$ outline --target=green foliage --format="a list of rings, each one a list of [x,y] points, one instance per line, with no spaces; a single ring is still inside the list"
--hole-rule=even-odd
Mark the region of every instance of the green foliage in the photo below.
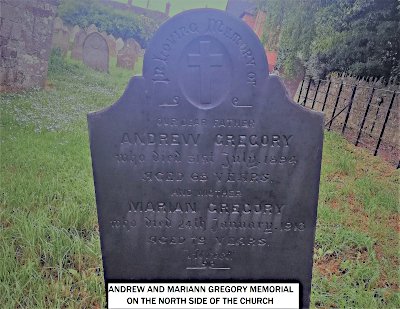
[[[314,13],[315,7],[315,1],[309,0],[302,1],[282,0],[269,0],[260,2],[261,6],[260,8],[266,11],[267,15],[264,35],[264,41],[267,45],[269,49],[275,50],[279,50],[277,67],[284,70],[285,75],[292,76],[302,70],[302,65],[310,56],[311,49],[310,42],[315,35],[315,30],[314,23],[315,17]]]
[[[144,47],[146,46],[147,42],[152,36],[155,31],[158,27],[158,23],[152,19],[141,15],[137,15],[130,12],[125,12],[113,9],[107,6],[101,4],[95,0],[63,0],[59,8],[59,15],[65,22],[71,25],[78,25],[81,27],[85,28],[94,23],[98,29],[114,35],[114,37],[122,37],[123,39],[134,38]]]
[[[371,76],[388,78],[400,74],[400,14],[397,0],[305,0],[301,1],[281,0],[267,0],[262,2],[261,8],[267,11],[267,20],[265,28],[265,41],[270,48],[279,49],[278,64],[287,75],[293,75],[305,69],[316,78],[321,78],[334,71],[346,71],[355,75]]]
[[[55,48],[50,57],[47,89],[26,91],[19,93],[0,93],[2,105],[0,116],[0,258],[0,308],[105,308],[104,283],[102,273],[100,247],[88,140],[86,114],[90,111],[99,110],[115,102],[121,95],[130,77],[141,70],[139,66],[132,71],[110,66],[110,74],[105,74],[89,69],[79,62],[65,57]]]
[[[145,0],[133,0],[133,5],[138,7],[147,8],[148,4],[148,9],[163,12],[165,11],[166,4],[168,1],[171,5],[170,10],[170,16],[173,16],[183,11],[191,9],[208,7],[209,8],[214,8],[222,10],[225,10],[227,2],[227,0],[149,0],[151,1]],[[128,3],[128,0],[113,0],[122,3]]]
[[[57,47],[52,49],[51,52],[49,59],[49,63],[48,70],[49,74],[54,74],[71,70],[72,68],[76,68],[77,67],[66,63],[61,49]]]

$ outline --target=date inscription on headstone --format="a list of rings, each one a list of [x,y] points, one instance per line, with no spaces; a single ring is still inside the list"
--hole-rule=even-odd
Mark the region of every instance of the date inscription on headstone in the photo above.
[[[313,247],[315,231],[323,132],[322,114],[307,110],[291,101],[278,77],[268,75],[265,52],[255,34],[242,21],[217,10],[201,9],[186,12],[173,17],[160,27],[150,43],[144,58],[143,77],[133,77],[122,97],[112,107],[88,115],[92,159],[105,277],[106,282],[117,281],[169,280],[182,281],[200,280],[300,282],[302,291],[302,307],[308,307],[311,284]]]

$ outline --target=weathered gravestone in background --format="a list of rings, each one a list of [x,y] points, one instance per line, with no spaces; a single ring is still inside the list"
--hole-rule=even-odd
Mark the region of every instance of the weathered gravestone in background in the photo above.
[[[73,46],[71,53],[71,57],[74,59],[78,60],[82,60],[83,46],[83,44],[87,35],[85,31],[83,30],[81,30],[75,34],[75,36]]]
[[[77,25],[75,25],[70,32],[70,41],[73,42],[74,42],[76,34],[80,31],[81,31],[80,27]]]
[[[136,60],[138,56],[136,53],[136,49],[134,45],[132,44],[128,44],[128,40],[122,49],[117,52],[117,67],[133,70],[134,69]]]
[[[117,52],[121,50],[124,46],[125,43],[124,42],[122,38],[118,38],[116,41],[116,48]]]
[[[83,47],[83,62],[88,66],[94,69],[99,71],[108,72],[109,64],[109,51],[107,42],[105,38],[101,34],[97,32],[93,32],[87,36],[84,42]]]
[[[92,24],[87,28],[87,31],[86,29],[87,34],[92,34],[90,33],[98,32],[98,27],[97,29],[96,25]]]
[[[202,9],[182,13],[168,20],[156,33],[145,53],[143,77],[133,77],[122,97],[111,107],[88,116],[93,167],[105,278],[106,282],[125,280],[136,282],[142,280],[221,280],[226,281],[257,280],[291,282],[301,282],[302,307],[309,307],[321,156],[323,137],[323,114],[307,110],[291,101],[278,77],[268,75],[264,49],[251,29],[241,21],[217,10]]]
[[[69,49],[70,32],[69,32],[68,28],[63,25],[63,22],[61,18],[57,17],[55,20],[53,30],[52,44],[52,48],[59,48],[64,55],[66,55]]]
[[[141,50],[141,46],[140,45],[136,40],[132,38],[128,38],[125,44],[125,45],[130,47],[134,49],[136,55],[139,54],[140,50]]]
[[[117,52],[116,47],[116,41],[113,35],[112,36],[111,34],[107,36],[107,42],[109,47],[110,55],[111,56],[116,56]]]

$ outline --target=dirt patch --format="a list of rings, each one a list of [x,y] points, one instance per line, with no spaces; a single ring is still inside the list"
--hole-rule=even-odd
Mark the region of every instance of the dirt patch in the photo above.
[[[329,204],[332,209],[338,209],[340,206],[339,207],[340,203],[340,202],[336,200],[332,200]]]
[[[342,171],[334,171],[336,172],[329,173],[325,178],[332,182],[343,182],[343,179],[347,177],[347,175]]]
[[[365,233],[369,233],[369,229],[370,219],[369,215],[365,211],[361,204],[358,202],[354,193],[351,193],[347,198],[347,206],[351,213],[351,217],[350,215],[346,217],[346,223],[345,221],[346,226],[347,226],[353,229],[354,228]]]
[[[396,233],[400,233],[400,223],[399,225],[400,219],[400,215],[396,213],[397,214],[390,215],[387,221],[387,224],[391,227],[393,228]]]
[[[381,267],[379,276],[378,287],[381,288],[389,288],[399,293],[400,289],[398,281],[390,282],[388,275],[384,267]],[[377,243],[375,244],[374,245],[374,250],[378,261],[379,260],[380,261],[388,257],[384,254],[382,246],[381,246]],[[392,261],[391,265],[398,265],[399,263],[398,259],[395,260],[397,261]]]
[[[360,248],[352,247],[343,252],[328,254],[325,255],[315,261],[314,265],[318,270],[321,275],[329,279],[334,275],[340,276],[345,274],[348,270],[341,267],[342,262],[347,261],[345,260],[357,261],[365,264],[368,260],[368,252],[367,248]]]
[[[366,263],[368,260],[368,249],[365,247],[358,248],[354,247],[350,247],[344,254],[344,260],[359,261],[357,262]]]
[[[328,278],[332,277],[334,275],[339,275],[341,274],[340,265],[342,261],[339,257],[333,254],[329,255],[326,255],[319,259],[315,262],[314,267],[316,267],[321,275]]]

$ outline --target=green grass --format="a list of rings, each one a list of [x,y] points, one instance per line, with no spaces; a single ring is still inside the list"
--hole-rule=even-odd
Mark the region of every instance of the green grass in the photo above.
[[[110,74],[101,74],[85,68],[80,63],[53,57],[50,65],[49,82],[45,90],[36,90],[15,94],[1,94],[0,176],[0,308],[83,308],[104,307],[105,301],[101,263],[101,257],[89,151],[86,118],[87,112],[97,110],[109,105],[121,95],[131,75],[141,71],[141,64],[137,65],[135,72],[115,68],[115,58],[112,62]],[[335,133],[326,133],[324,148],[312,295],[312,307],[335,308],[400,308],[399,291],[398,195],[399,173],[394,168],[360,148],[355,148]]]
[[[165,12],[166,3],[169,2],[171,3],[170,12],[170,16],[172,16],[186,10],[197,8],[203,8],[207,7],[210,8],[214,8],[222,10],[225,10],[227,2],[227,0],[149,0],[149,9],[158,11]],[[133,5],[141,7],[146,8],[148,0],[133,0]],[[127,3],[129,0],[115,0],[122,3]]]
[[[316,248],[314,258],[314,270],[312,302],[316,307],[332,308],[400,308],[399,289],[399,214],[399,172],[379,158],[370,156],[364,149],[356,148],[345,140],[340,135],[333,133],[326,133],[325,139],[321,180],[316,241]]]

